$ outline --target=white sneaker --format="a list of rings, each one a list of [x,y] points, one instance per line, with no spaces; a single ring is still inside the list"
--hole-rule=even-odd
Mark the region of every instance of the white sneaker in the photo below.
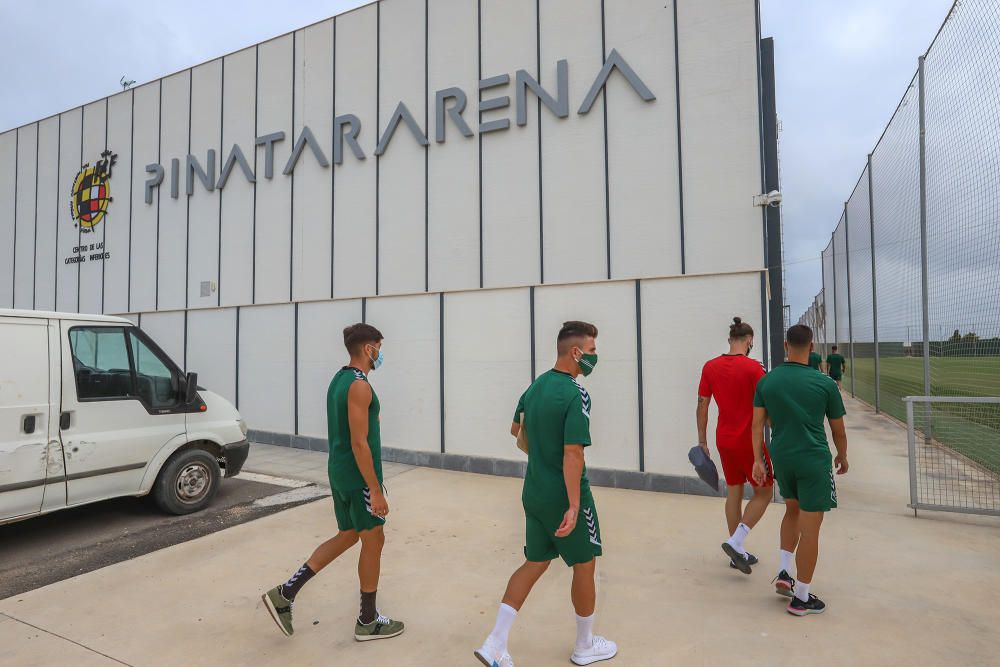
[[[594,635],[592,645],[588,648],[582,649],[578,647],[571,656],[571,661],[577,665],[588,665],[600,661],[611,659],[617,654],[617,645],[613,642],[599,635]]]
[[[499,652],[496,646],[488,638],[481,648],[475,651],[474,654],[486,667],[514,667],[514,663],[509,653],[504,650]],[[493,657],[499,654],[498,658]]]

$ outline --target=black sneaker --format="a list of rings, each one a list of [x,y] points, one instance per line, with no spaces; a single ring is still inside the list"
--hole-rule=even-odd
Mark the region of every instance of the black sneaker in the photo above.
[[[724,542],[721,546],[726,555],[730,557],[731,561],[730,562],[741,572],[748,575],[752,573],[751,565],[746,555],[741,554],[734,549],[728,542]]]
[[[747,557],[748,563],[752,566],[758,564],[758,560],[757,557],[747,552]],[[734,561],[731,558],[729,566],[734,569],[738,569]]]
[[[826,607],[825,603],[823,602],[813,594],[809,594],[809,598],[808,602],[804,602],[797,597],[793,597],[787,608],[788,613],[798,616],[803,616],[811,614],[819,614],[824,612]]]
[[[788,574],[786,570],[781,570],[778,574],[772,581],[775,586],[775,590],[776,594],[786,597],[793,597],[793,595],[795,580]]]

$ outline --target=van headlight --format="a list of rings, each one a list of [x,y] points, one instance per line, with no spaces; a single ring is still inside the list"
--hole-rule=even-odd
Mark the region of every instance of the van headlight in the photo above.
[[[238,422],[241,431],[245,438],[248,433],[248,426],[246,421],[241,418]]]

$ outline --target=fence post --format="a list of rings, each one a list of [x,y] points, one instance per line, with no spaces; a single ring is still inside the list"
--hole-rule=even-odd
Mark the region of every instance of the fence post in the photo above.
[[[917,484],[915,430],[914,419],[913,402],[912,397],[905,397],[907,428],[907,436],[909,467],[910,489],[910,506],[913,508],[915,517],[917,512]]]
[[[847,279],[847,305],[849,354],[850,358],[851,396],[856,397],[855,387],[854,359],[854,350],[853,327],[851,294],[850,265],[849,219],[848,216],[848,203],[844,202],[844,209],[845,249],[845,256]]]
[[[924,396],[932,396],[931,387],[928,297],[928,253],[926,195],[925,90],[925,56],[920,56],[918,60],[919,135],[919,191],[920,213],[921,272],[922,306],[922,323],[924,347],[923,363],[924,381]],[[929,442],[931,438],[932,426],[931,412],[929,409],[925,431],[925,438]]]
[[[834,231],[831,235],[831,240],[830,244],[831,250],[832,277],[833,287],[833,341],[833,345],[837,345],[839,336],[839,326],[837,290],[837,274],[836,245],[835,240],[836,226]]]
[[[880,369],[878,327],[878,315],[876,281],[875,240],[873,209],[873,187],[872,164],[872,156],[870,152],[867,157],[868,175],[869,197],[870,246],[872,285],[873,333],[874,343],[874,397],[876,414],[880,413]]]
[[[825,274],[825,268],[823,252],[821,252],[821,262],[820,266],[821,270],[821,292],[823,296],[821,319],[817,321],[817,331],[822,324],[822,344],[823,346],[821,354],[824,359],[827,352],[826,347],[826,330],[828,317],[826,291]],[[821,314],[817,307],[817,315]],[[822,369],[822,361],[821,366]]]

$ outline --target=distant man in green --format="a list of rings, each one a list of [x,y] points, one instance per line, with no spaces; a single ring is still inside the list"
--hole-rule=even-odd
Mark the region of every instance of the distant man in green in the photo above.
[[[822,357],[819,353],[814,350],[809,353],[808,366],[818,371],[821,371]]]
[[[318,546],[311,556],[286,582],[265,593],[261,598],[275,622],[285,635],[293,635],[292,606],[298,592],[318,572],[360,541],[362,546],[358,564],[361,604],[355,627],[355,640],[364,641],[396,637],[404,631],[404,624],[382,615],[376,608],[376,595],[380,572],[381,554],[385,539],[383,529],[389,508],[383,493],[380,432],[380,403],[367,378],[367,373],[380,367],[383,361],[382,334],[372,325],[358,323],[345,328],[342,336],[351,361],[334,375],[327,392],[327,410],[329,453],[329,475],[335,515],[339,531],[337,535]]]
[[[829,376],[837,383],[838,388],[841,387],[843,374],[847,367],[846,361],[844,357],[838,353],[838,346],[833,345],[831,354],[826,357],[826,363]]]
[[[773,433],[768,448],[773,466],[773,473],[786,506],[780,533],[780,565],[775,581],[776,593],[792,598],[786,610],[796,616],[823,613],[826,604],[810,592],[818,556],[820,529],[825,513],[838,505],[833,465],[841,475],[848,471],[847,440],[843,418],[845,410],[840,391],[831,379],[808,368],[808,359],[812,346],[812,330],[804,325],[794,325],[787,331],[785,346],[788,361],[770,372],[758,382],[754,398],[753,443],[755,459],[753,476],[762,482],[768,476],[764,458],[764,426],[769,419]],[[823,420],[828,419],[838,455],[832,459]],[[793,553],[796,561],[796,581],[789,573]]]
[[[515,617],[533,587],[555,558],[560,557],[573,571],[571,597],[576,613],[577,635],[575,649],[570,658],[574,664],[585,665],[612,658],[618,653],[615,643],[592,633],[596,600],[596,557],[603,555],[599,522],[585,467],[584,448],[591,445],[590,425],[591,399],[587,391],[575,381],[578,374],[589,375],[597,363],[596,339],[598,332],[595,326],[585,322],[571,321],[563,324],[557,338],[558,357],[554,368],[540,375],[521,396],[515,412],[511,432],[517,438],[523,421],[528,447],[528,461],[522,494],[526,525],[524,554],[526,561],[511,577],[498,612],[494,629],[474,655],[487,667],[513,667],[514,663],[507,649],[508,636]]]

